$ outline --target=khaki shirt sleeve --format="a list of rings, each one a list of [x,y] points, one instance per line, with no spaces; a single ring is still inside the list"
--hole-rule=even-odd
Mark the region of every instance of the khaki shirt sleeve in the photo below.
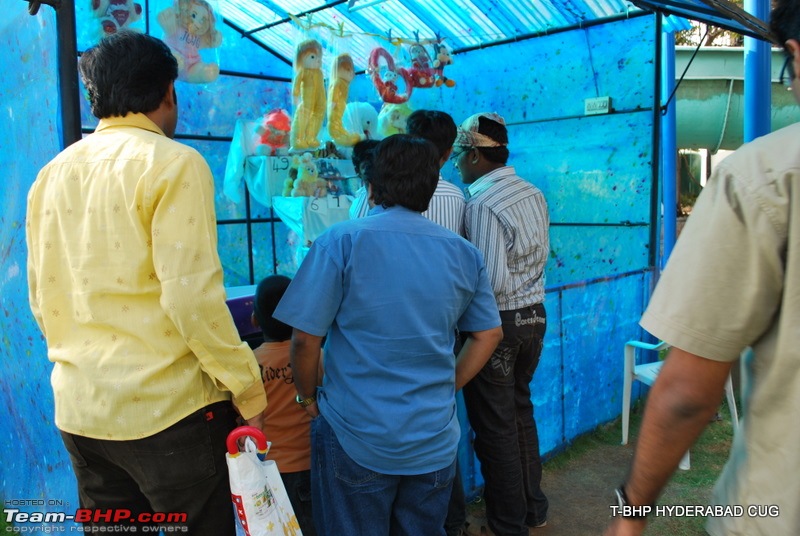
[[[745,162],[729,158],[714,174],[699,197],[664,271],[641,322],[644,328],[658,338],[691,353],[716,361],[735,361],[744,348],[756,341],[771,325],[780,305],[785,268],[787,203],[779,183],[743,179],[748,168]]]
[[[214,198],[213,177],[206,163],[198,153],[181,153],[166,165],[152,185],[149,200],[152,204],[152,244],[154,269],[162,287],[161,306],[180,332],[186,343],[197,357],[204,372],[213,379],[218,388],[232,392],[233,401],[245,419],[262,413],[266,406],[266,397],[255,357],[247,344],[241,341],[226,303],[221,264],[218,257]]]

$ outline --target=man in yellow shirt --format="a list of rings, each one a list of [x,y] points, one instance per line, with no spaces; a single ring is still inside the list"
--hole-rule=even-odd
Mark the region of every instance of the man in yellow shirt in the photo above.
[[[224,451],[226,435],[235,427],[236,411],[252,425],[259,427],[266,401],[257,363],[249,347],[240,340],[226,304],[217,244],[212,173],[200,153],[172,140],[177,122],[177,62],[164,42],[141,33],[118,32],[83,54],[79,64],[93,113],[100,120],[95,132],[63,151],[42,169],[29,192],[27,214],[28,272],[31,309],[47,341],[55,403],[55,417],[77,477],[81,508],[88,509],[75,520],[100,525],[169,521],[188,527],[189,534],[217,536],[235,534]]]

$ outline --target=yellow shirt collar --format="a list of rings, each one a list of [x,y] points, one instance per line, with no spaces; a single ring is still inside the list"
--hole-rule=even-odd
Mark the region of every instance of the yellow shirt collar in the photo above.
[[[101,119],[95,131],[98,132],[108,128],[119,127],[130,127],[139,128],[157,133],[165,136],[164,132],[151,120],[144,113],[129,113],[124,116],[115,116]]]

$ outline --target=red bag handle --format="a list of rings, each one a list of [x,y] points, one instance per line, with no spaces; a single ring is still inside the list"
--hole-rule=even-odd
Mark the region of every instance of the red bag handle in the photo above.
[[[260,429],[250,426],[241,426],[234,429],[228,436],[226,442],[228,453],[232,455],[239,453],[238,440],[243,437],[247,436],[253,438],[259,451],[267,452],[267,440],[264,434]]]

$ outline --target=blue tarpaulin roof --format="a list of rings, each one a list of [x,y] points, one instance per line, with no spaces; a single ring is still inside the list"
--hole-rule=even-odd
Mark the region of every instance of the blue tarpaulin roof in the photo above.
[[[477,48],[592,23],[608,18],[638,14],[645,10],[658,10],[763,38],[768,32],[764,23],[750,17],[739,8],[724,0],[424,0],[219,0],[219,8],[228,24],[290,63],[296,43],[308,33],[328,31],[343,37],[339,45],[346,48],[356,58],[367,58],[371,49],[399,39],[423,41],[441,39],[453,50]]]
[[[347,38],[342,43],[356,58],[366,58],[375,46],[385,46],[388,39],[425,40],[442,39],[453,50],[487,46],[497,42],[529,37],[533,34],[543,34],[566,27],[578,26],[611,17],[643,11],[625,0],[328,0],[220,0],[220,10],[229,24],[290,62],[296,43],[306,31],[322,31],[326,28]]]

